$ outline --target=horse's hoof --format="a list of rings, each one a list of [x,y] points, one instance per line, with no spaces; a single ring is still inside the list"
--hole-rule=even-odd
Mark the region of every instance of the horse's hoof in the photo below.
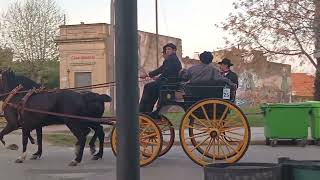
[[[71,161],[69,164],[69,166],[77,166],[78,162],[76,161]]]
[[[98,156],[94,156],[93,155],[92,160],[98,160],[103,158]]]
[[[32,155],[30,159],[31,160],[33,160],[40,159],[40,155]]]
[[[90,151],[91,155],[95,154],[96,150],[94,147],[90,147]]]
[[[19,159],[15,160],[15,163],[23,163],[23,160]]]
[[[35,141],[34,140],[30,140],[31,144],[35,144]]]
[[[19,148],[19,146],[15,144],[11,144],[6,147],[6,148],[10,150],[14,150],[17,151]]]

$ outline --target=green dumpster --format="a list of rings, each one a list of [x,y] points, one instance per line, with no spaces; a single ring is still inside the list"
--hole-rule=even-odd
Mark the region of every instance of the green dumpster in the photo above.
[[[311,107],[310,103],[291,103],[285,104],[278,103],[274,104],[265,104],[260,106],[264,113],[265,126],[264,127],[264,134],[266,138],[266,143],[267,145],[271,144],[272,146],[276,145],[278,140],[291,140],[295,141],[299,140],[299,141],[302,146],[306,145],[307,141],[308,133],[308,123],[310,116]]]
[[[312,109],[311,114],[311,124],[310,122],[311,128],[311,134],[312,138],[315,142],[315,144],[320,145],[320,101],[309,101],[305,103],[309,103]]]

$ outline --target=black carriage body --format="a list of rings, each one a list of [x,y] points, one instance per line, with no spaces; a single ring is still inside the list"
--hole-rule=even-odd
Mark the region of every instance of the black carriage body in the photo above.
[[[186,111],[190,107],[197,102],[209,98],[224,99],[232,103],[235,102],[235,97],[236,91],[230,87],[224,82],[220,81],[209,82],[193,83],[189,83],[185,84],[180,82],[164,82],[160,85],[160,93],[159,104],[160,108],[165,106],[172,105],[177,105],[181,107]],[[229,95],[225,93],[230,91],[230,98],[223,98]],[[218,112],[224,111],[224,107],[220,107]]]

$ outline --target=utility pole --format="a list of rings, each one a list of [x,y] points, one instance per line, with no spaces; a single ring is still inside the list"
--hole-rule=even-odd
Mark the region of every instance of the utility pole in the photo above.
[[[137,38],[138,40],[137,19],[137,0],[115,0],[115,53],[116,75],[116,112],[117,120],[116,124],[117,130],[117,180],[140,180],[140,175],[139,158],[140,153],[139,144],[138,100],[139,95],[138,90],[138,45]]]
[[[108,46],[109,52],[108,51],[109,56],[108,67],[108,77],[110,78],[107,78],[109,82],[114,82],[115,80],[115,54],[114,50],[115,42],[115,33],[114,28],[115,24],[114,3],[115,0],[110,0],[110,34]],[[115,107],[116,97],[115,88],[116,87],[112,86],[110,88],[110,94],[113,100],[112,101],[110,104],[110,110],[112,114],[115,114]]]
[[[158,26],[158,0],[155,0],[155,5],[156,21],[156,51],[157,65],[157,69],[159,66],[159,41]]]

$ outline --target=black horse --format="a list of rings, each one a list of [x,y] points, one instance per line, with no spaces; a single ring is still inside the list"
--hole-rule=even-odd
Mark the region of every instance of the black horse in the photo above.
[[[104,112],[104,102],[112,102],[112,97],[105,95],[101,95],[88,91],[86,91],[81,93],[87,102],[88,102],[87,107],[89,113],[88,116],[90,117],[94,117],[98,118],[102,116]],[[29,90],[34,88],[39,89],[41,85],[30,79],[26,77],[21,75],[17,75],[12,71],[9,68],[4,75],[7,75],[12,83],[11,87],[17,87],[20,83],[23,87],[22,91]],[[42,128],[37,128],[36,131],[37,137],[38,151],[32,155],[30,159],[34,160],[40,158],[42,154]],[[99,136],[97,132],[103,130],[103,126],[96,126],[100,129],[93,129],[95,133],[94,134],[89,143],[90,151],[92,155],[96,152],[95,146],[95,142]],[[99,138],[99,149],[98,153],[93,156],[92,160],[97,160],[103,157],[103,153],[104,138],[103,140],[102,136],[104,136],[104,131]],[[31,143],[34,144],[34,140],[28,132],[28,136]],[[52,123],[59,123],[56,121],[52,121],[55,116],[50,117]],[[0,138],[4,145],[5,143],[1,137],[2,137],[0,132]],[[76,143],[76,151],[78,151],[78,143]]]
[[[104,139],[104,134],[102,126],[97,122],[84,121],[80,119],[73,118],[59,117],[46,114],[35,113],[26,111],[19,117],[19,113],[16,108],[9,106],[4,110],[4,114],[7,121],[7,125],[0,133],[0,139],[3,139],[3,136],[15,130],[19,127],[22,127],[23,141],[23,155],[16,162],[23,162],[26,156],[26,148],[28,140],[28,134],[34,129],[36,129],[38,138],[37,139],[39,147],[38,152],[33,155],[36,156],[41,156],[42,151],[41,147],[42,143],[41,144],[42,127],[52,124],[66,124],[67,126],[76,137],[78,141],[79,150],[74,161],[71,162],[70,165],[75,165],[80,162],[82,159],[86,138],[91,128],[95,130],[100,141]],[[56,92],[43,92],[32,95],[26,103],[25,107],[32,108],[44,111],[66,114],[82,116],[101,117],[104,110],[104,102],[107,102],[111,100],[109,96],[89,93],[83,94],[68,90],[60,90]],[[1,73],[0,82],[0,93],[6,93],[11,91],[14,87],[22,81],[17,78],[12,71],[6,71]],[[12,98],[10,102],[17,105],[25,94],[18,94]],[[102,152],[99,151],[97,155],[102,157],[103,149],[103,142],[102,145]],[[28,79],[23,79],[24,84],[28,83]],[[91,107],[96,107],[94,114]],[[100,111],[100,114],[95,112]]]

